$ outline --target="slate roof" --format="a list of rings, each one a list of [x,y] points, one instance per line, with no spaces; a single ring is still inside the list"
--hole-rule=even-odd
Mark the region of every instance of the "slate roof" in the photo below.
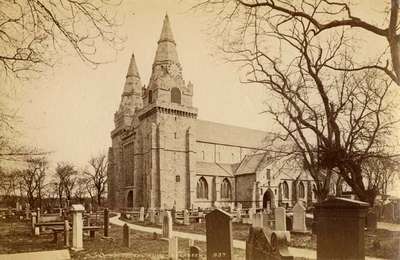
[[[249,148],[261,148],[265,147],[265,140],[268,135],[268,132],[235,126],[218,123],[209,121],[201,120],[195,120],[196,128],[197,141],[213,143],[227,145],[237,146]]]
[[[258,153],[256,154],[246,155],[243,159],[236,172],[235,171],[235,175],[239,175],[246,174],[255,173],[261,164],[263,164],[267,163],[268,158],[267,157],[267,153]]]
[[[234,171],[237,164],[226,164],[211,162],[197,162],[196,165],[196,170],[197,174],[201,175],[216,176],[229,177],[233,177]]]

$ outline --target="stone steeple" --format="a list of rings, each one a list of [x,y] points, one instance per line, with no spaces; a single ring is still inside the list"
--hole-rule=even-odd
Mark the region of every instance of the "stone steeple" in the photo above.
[[[127,73],[124,87],[123,92],[121,97],[121,101],[119,110],[124,111],[129,110],[127,111],[133,112],[137,108],[142,108],[143,105],[141,96],[142,90],[142,85],[135,59],[134,54],[132,54],[130,62]]]
[[[154,61],[153,66],[160,64],[171,63],[180,64],[179,61],[176,48],[176,43],[174,39],[168,15],[166,14],[165,18],[164,19],[162,30],[159,41],[158,42],[158,46],[155,57]]]

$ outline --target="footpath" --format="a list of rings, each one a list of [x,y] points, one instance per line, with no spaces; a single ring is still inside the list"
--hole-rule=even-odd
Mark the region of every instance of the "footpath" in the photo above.
[[[144,232],[155,233],[161,234],[162,232],[161,228],[149,227],[138,225],[133,224],[123,221],[119,219],[120,215],[120,214],[111,218],[110,219],[110,223],[115,225],[122,226],[126,224],[132,229]],[[315,250],[300,248],[293,247],[289,247],[289,251],[292,256],[308,259],[316,259],[316,252]],[[177,231],[172,230],[172,235],[181,238],[186,239],[190,239],[199,241],[206,242],[206,237],[205,235],[189,233]],[[239,240],[233,240],[233,247],[245,250],[245,241]],[[381,260],[382,258],[367,257],[364,259],[373,260]]]

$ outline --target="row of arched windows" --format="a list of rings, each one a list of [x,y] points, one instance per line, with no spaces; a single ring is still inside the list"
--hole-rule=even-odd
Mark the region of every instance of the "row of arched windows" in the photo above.
[[[208,193],[209,195],[208,188],[208,184],[205,178],[203,177],[201,177],[197,183],[196,194],[198,199],[208,199]],[[220,190],[221,198],[224,199],[231,199],[232,197],[232,190],[231,185],[228,179],[226,178],[224,178],[221,184],[221,192]]]
[[[304,182],[300,182],[296,187],[296,182],[293,182],[293,191],[295,192],[297,191],[298,198],[305,198],[305,187],[303,183]],[[285,180],[281,185],[282,194],[284,199],[289,199],[289,186]]]

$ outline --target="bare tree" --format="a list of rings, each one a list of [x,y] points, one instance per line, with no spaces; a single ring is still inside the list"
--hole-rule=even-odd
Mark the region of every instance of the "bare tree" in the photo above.
[[[77,171],[76,171],[74,166],[70,163],[64,162],[60,162],[62,163],[57,163],[56,170],[55,169],[56,176],[56,180],[58,191],[58,195],[60,206],[61,207],[63,207],[62,203],[63,195],[64,194],[67,201],[70,202],[72,198],[72,195],[73,189],[75,185],[77,177]]]
[[[43,190],[45,183],[45,179],[47,174],[48,164],[47,159],[43,157],[39,158],[31,158],[26,161],[27,165],[27,168],[19,172],[19,175],[21,179],[21,183],[20,181],[22,191],[25,192],[26,196],[31,208],[34,208],[36,205],[36,201],[38,207],[41,208],[42,204]]]
[[[357,71],[367,69],[376,69],[382,71],[400,86],[400,36],[399,17],[399,1],[393,0],[381,1],[379,7],[380,9],[379,20],[375,21],[371,16],[363,18],[355,15],[360,9],[372,6],[376,2],[372,1],[360,1],[356,3],[351,3],[351,1],[339,0],[335,1],[325,0],[298,0],[294,1],[280,0],[205,0],[196,6],[204,7],[209,9],[210,5],[218,5],[218,9],[219,13],[228,13],[229,20],[245,9],[250,13],[258,12],[264,14],[263,18],[274,26],[279,26],[283,23],[300,20],[307,24],[309,33],[315,36],[323,34],[334,35],[338,30],[351,29],[353,36],[353,41],[349,43],[355,48],[359,43],[354,35],[359,31],[367,32],[362,39],[377,48],[376,43],[372,42],[377,38],[381,38],[388,44],[379,49],[381,53],[376,56],[371,56],[368,60],[364,60],[361,64],[355,64],[350,70]],[[340,70],[349,70],[350,68],[344,68],[340,66],[344,64],[332,64],[332,68]]]
[[[328,195],[333,173],[338,174],[362,200],[373,204],[376,194],[376,190],[365,185],[362,166],[368,159],[388,157],[388,142],[394,122],[392,101],[389,96],[391,81],[381,70],[374,68],[354,69],[352,38],[344,28],[336,30],[329,35],[315,33],[315,24],[307,17],[292,15],[288,16],[269,8],[260,8],[244,5],[242,1],[220,1],[222,8],[216,10],[221,22],[217,27],[221,29],[218,34],[221,40],[220,48],[225,54],[229,61],[239,62],[246,73],[244,82],[263,85],[270,96],[266,110],[282,131],[275,138],[293,143],[285,152],[301,161],[304,169],[308,171],[315,181],[317,199],[322,200]],[[313,8],[313,4],[306,5],[302,8]],[[287,1],[276,1],[277,3],[284,2],[292,5]]]
[[[106,155],[103,153],[91,158],[89,161],[89,169],[84,171],[85,175],[91,180],[88,184],[88,187],[92,186],[94,188],[98,206],[101,206],[101,200],[106,191],[108,161]],[[90,188],[87,189],[91,197],[93,196]]]
[[[58,52],[71,49],[84,61],[94,65],[100,63],[95,59],[96,49],[100,43],[118,49],[121,42],[115,31],[117,24],[114,7],[119,5],[122,0],[62,0],[58,1],[44,0],[17,0],[13,1],[1,0],[0,5],[0,71],[18,77],[29,77],[31,73],[40,72],[46,66],[52,66],[56,61]]]

